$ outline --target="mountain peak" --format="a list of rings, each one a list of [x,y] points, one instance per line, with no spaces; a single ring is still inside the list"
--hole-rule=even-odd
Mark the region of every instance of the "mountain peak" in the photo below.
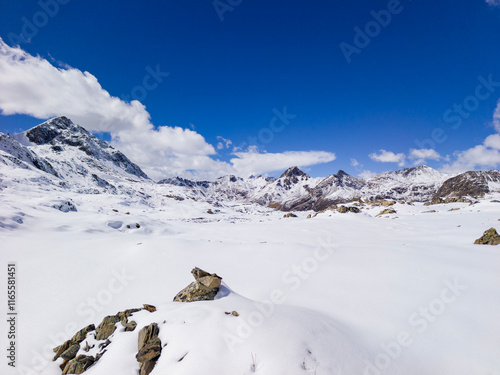
[[[295,166],[288,168],[280,177],[280,178],[293,177],[305,177],[307,178],[311,177],[304,172],[300,170],[297,166]]]
[[[76,124],[70,119],[64,116],[60,116],[49,120],[15,136],[16,139],[24,144],[27,139],[30,143],[26,146],[34,145],[45,146],[50,146],[51,158],[67,150],[73,150],[77,149],[85,154],[79,160],[85,162],[85,158],[92,158],[94,162],[110,162],[122,170],[128,173],[146,179],[150,179],[137,165],[133,163],[122,153],[111,146],[106,142],[97,138],[84,128]],[[65,158],[65,154],[61,154],[61,158]]]
[[[342,170],[340,170],[338,171],[336,176],[340,178],[342,177],[349,176],[350,176],[349,174]]]
[[[77,145],[76,138],[94,137],[86,129],[73,123],[70,119],[64,116],[60,116],[49,120],[30,129],[24,133],[30,142],[40,145],[52,143],[57,139],[63,143],[71,145]]]

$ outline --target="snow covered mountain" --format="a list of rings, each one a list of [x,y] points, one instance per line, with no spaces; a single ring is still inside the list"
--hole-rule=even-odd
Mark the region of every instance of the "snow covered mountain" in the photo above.
[[[421,166],[393,172],[385,173],[366,179],[352,176],[341,170],[337,174],[328,176],[324,178],[313,178],[296,167],[291,167],[277,179],[267,179],[260,177],[245,179],[229,176],[221,178],[213,182],[204,181],[198,182],[181,179],[169,179],[160,181],[159,184],[169,184],[177,186],[184,186],[197,192],[200,196],[209,197],[216,200],[237,199],[268,206],[286,211],[321,210],[331,205],[348,202],[355,199],[374,200],[387,199],[422,202],[431,200],[448,176],[426,166]]]
[[[288,168],[278,179],[260,176],[245,178],[233,176],[224,176],[213,181],[194,181],[179,177],[165,179],[155,183],[135,164],[122,153],[65,117],[58,117],[45,122],[25,132],[11,136],[0,133],[0,161],[5,167],[0,169],[0,178],[5,181],[11,180],[22,181],[27,185],[42,186],[88,194],[120,194],[155,200],[154,206],[161,203],[165,197],[203,201],[218,206],[237,203],[256,204],[286,211],[322,210],[329,206],[359,199],[370,201],[385,199],[413,202],[425,202],[437,197],[460,196],[477,196],[493,191],[500,191],[500,171],[478,171],[468,172],[455,176],[446,175],[425,165],[381,174],[368,178],[354,177],[341,170],[324,178],[313,178],[296,167]],[[17,171],[7,173],[6,168]]]
[[[24,132],[11,136],[0,133],[0,157],[4,164],[37,171],[47,172],[51,176],[46,176],[45,183],[75,190],[81,193],[111,193],[115,194],[119,191],[130,191],[129,184],[135,182],[141,182],[150,181],[147,175],[121,152],[115,149],[106,142],[100,140],[83,128],[75,124],[66,117],[57,117]]]

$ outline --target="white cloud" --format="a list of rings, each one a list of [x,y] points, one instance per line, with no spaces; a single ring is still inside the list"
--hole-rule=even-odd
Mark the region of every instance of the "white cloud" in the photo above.
[[[232,144],[232,141],[229,139],[225,139],[225,138],[221,136],[217,136],[217,140],[219,141],[217,145],[217,149],[220,150],[229,148]]]
[[[356,167],[360,165],[360,164],[357,159],[353,158],[351,158],[351,165],[354,167]]]
[[[129,103],[110,95],[100,84],[95,76],[60,63],[57,68],[44,58],[33,56],[18,48],[10,47],[0,39],[0,110],[3,115],[24,114],[44,120],[53,117],[64,115],[90,131],[111,133],[111,143],[141,167],[152,178],[157,180],[166,177],[179,175],[190,178],[211,179],[227,174],[246,175],[250,170],[257,174],[288,168],[293,165],[311,165],[333,160],[330,153],[312,152],[286,152],[282,154],[270,154],[236,153],[232,164],[214,159],[216,152],[215,148],[193,129],[168,126],[154,126],[150,120],[150,115],[145,106],[135,99]],[[221,137],[220,142],[223,147],[229,147],[232,142]],[[250,165],[252,160],[256,160],[256,164]]]
[[[416,165],[423,164],[428,160],[434,160],[436,161],[441,159],[442,158],[440,154],[434,150],[432,149],[410,149],[409,156],[410,159],[412,159],[414,164]]]
[[[444,165],[442,171],[446,173],[452,173],[463,172],[469,170],[473,170],[477,168],[497,168],[500,163],[500,134],[494,134],[487,137],[483,143],[467,150],[458,152],[455,153],[456,160],[453,163]]]
[[[497,132],[500,132],[500,99],[497,103],[497,106],[494,112],[493,117],[493,124]],[[499,1],[500,3],[500,0],[498,0]]]
[[[409,155],[410,158],[413,159],[436,160],[439,160],[441,157],[439,153],[432,149],[411,149]]]
[[[326,163],[335,160],[336,157],[334,153],[319,151],[290,151],[292,152],[274,153],[237,152],[233,154],[237,157],[230,160],[236,170],[243,176],[256,175],[285,169],[292,166],[304,167],[321,163]]]
[[[404,153],[400,153],[396,154],[394,152],[388,151],[382,149],[377,153],[373,153],[368,156],[373,160],[378,162],[391,163],[398,163],[398,166],[402,167],[405,163],[406,156]]]
[[[358,178],[359,177],[367,179],[372,177],[376,175],[376,173],[368,170],[363,170],[362,172],[358,174]]]
[[[483,169],[492,168],[497,168],[500,164],[500,134],[496,133],[486,137],[482,144],[473,147],[463,151],[458,151],[454,153],[456,159],[453,163],[444,165],[441,170],[446,173],[456,173],[479,168]],[[493,124],[496,130],[500,133],[500,99],[499,101],[493,115]]]
[[[489,5],[496,6],[500,6],[500,0],[486,0],[486,1]]]

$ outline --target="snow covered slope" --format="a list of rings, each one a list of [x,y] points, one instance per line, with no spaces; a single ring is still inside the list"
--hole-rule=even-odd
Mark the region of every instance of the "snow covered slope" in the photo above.
[[[401,375],[460,375],[500,373],[500,326],[498,320],[500,285],[498,247],[472,244],[487,228],[498,227],[500,195],[490,194],[474,205],[460,202],[427,206],[395,203],[393,214],[376,217],[382,207],[366,205],[359,214],[326,211],[309,220],[300,211],[297,218],[283,219],[283,213],[240,203],[221,208],[218,213],[211,204],[187,198],[183,200],[163,196],[166,186],[149,185],[158,189],[156,198],[137,200],[116,194],[80,194],[73,191],[33,190],[32,186],[11,185],[0,192],[1,267],[5,269],[7,262],[16,262],[18,269],[18,368],[13,369],[0,360],[0,374],[60,375],[59,362],[52,362],[53,349],[88,324],[99,324],[105,316],[148,303],[156,306],[158,311],[133,314],[138,326],[134,332],[126,332],[119,322],[102,359],[87,371],[88,375],[137,373],[137,333],[144,326],[156,321],[160,328],[163,353],[151,375],[237,374],[286,375],[374,374]],[[173,296],[193,280],[189,272],[195,265],[219,274],[232,289],[223,291],[216,302],[171,303]],[[59,210],[52,204],[63,197],[73,203],[77,210]],[[6,325],[0,325],[0,337],[7,337]],[[0,289],[6,290],[6,277],[0,279]],[[235,310],[238,316],[224,314]]]
[[[59,180],[55,182],[64,187],[74,189],[82,193],[100,193],[104,192],[115,193],[119,190],[130,191],[126,186],[132,182],[142,182],[150,180],[143,171],[123,154],[112,147],[106,142],[100,140],[84,129],[65,117],[58,117],[43,123],[25,132],[9,137],[12,143],[13,139],[18,141],[17,145],[22,145],[23,154],[30,154],[37,162],[35,166],[39,169],[47,171],[46,165],[50,165],[54,174]],[[25,157],[22,161],[29,162]]]

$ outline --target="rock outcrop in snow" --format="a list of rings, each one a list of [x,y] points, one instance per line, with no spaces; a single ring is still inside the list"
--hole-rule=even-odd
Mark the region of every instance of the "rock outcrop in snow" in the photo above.
[[[191,303],[170,302],[156,309],[131,309],[106,317],[97,327],[90,325],[76,333],[74,337],[55,349],[56,355],[53,361],[58,361],[63,374],[81,374],[92,368],[92,374],[99,375],[119,374],[135,372],[140,375],[157,374],[237,374],[258,371],[260,360],[265,364],[265,374],[346,373],[361,373],[366,355],[365,350],[352,333],[340,323],[313,311],[298,307],[286,306],[279,302],[265,304],[242,297],[221,283],[220,276],[196,268],[191,271],[199,290],[203,290],[212,296],[211,292],[218,290],[216,298],[194,298]],[[259,321],[258,329],[254,329],[256,316]],[[287,353],[287,360],[282,355],[283,351]]]
[[[500,188],[500,171],[469,171],[453,177],[445,181],[436,193],[434,197],[435,199],[439,198],[460,197],[467,196],[478,197],[488,193],[491,191],[498,191]]]
[[[495,228],[491,228],[487,230],[486,230],[481,237],[474,242],[474,244],[493,245],[499,245],[500,243],[500,236],[497,232]]]
[[[196,267],[191,272],[195,279],[196,280],[178,293],[174,298],[174,302],[188,302],[203,301],[214,300],[218,292],[221,285],[222,278],[218,275],[209,273]]]

